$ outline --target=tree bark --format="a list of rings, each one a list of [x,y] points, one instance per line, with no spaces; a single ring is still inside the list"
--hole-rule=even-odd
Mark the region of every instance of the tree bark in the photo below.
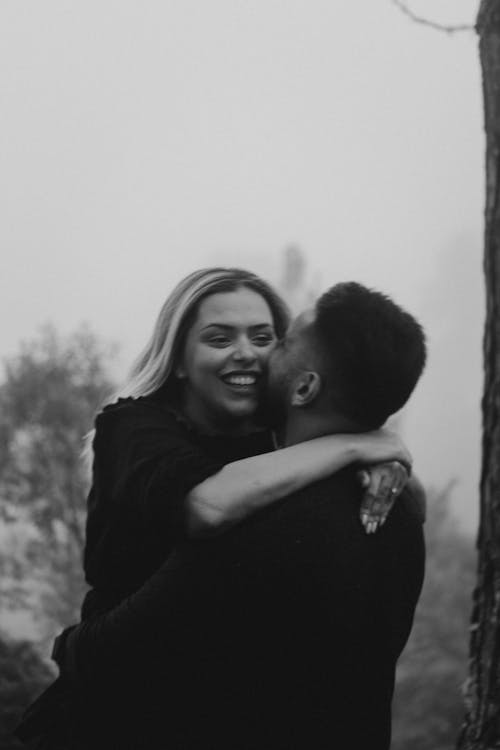
[[[480,521],[477,545],[479,557],[477,585],[475,590],[471,626],[469,675],[465,690],[466,715],[458,742],[458,750],[491,750],[500,748],[500,0],[481,0],[477,22],[484,97],[484,121],[486,137],[486,187],[484,253],[484,268],[486,288],[486,317],[483,347],[484,357],[484,372],[482,469],[480,487]]]

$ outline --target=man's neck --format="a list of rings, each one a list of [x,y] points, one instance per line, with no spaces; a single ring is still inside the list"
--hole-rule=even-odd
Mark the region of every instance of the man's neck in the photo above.
[[[358,433],[364,431],[359,424],[348,418],[338,413],[327,414],[321,413],[317,413],[303,409],[294,409],[288,415],[281,436],[280,444],[285,447],[309,440],[327,435],[345,433]]]

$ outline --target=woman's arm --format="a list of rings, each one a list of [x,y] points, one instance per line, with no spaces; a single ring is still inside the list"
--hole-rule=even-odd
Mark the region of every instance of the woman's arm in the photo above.
[[[329,435],[304,442],[272,452],[248,458],[231,463],[193,488],[187,495],[187,533],[192,538],[207,536],[222,532],[262,508],[301,489],[306,485],[324,478],[352,463],[378,463],[394,459],[411,466],[411,457],[403,443],[395,433],[382,429],[371,433]]]

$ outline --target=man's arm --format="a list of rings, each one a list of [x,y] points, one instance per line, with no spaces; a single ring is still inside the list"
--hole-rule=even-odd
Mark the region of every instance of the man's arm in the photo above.
[[[179,547],[143,586],[108,612],[91,617],[64,631],[59,638],[54,649],[53,657],[59,667],[62,676],[78,687],[103,684],[109,675],[115,683],[120,678],[132,686],[134,675],[150,668],[157,649],[161,646],[162,654],[167,656],[170,648],[174,657],[181,644],[188,648],[189,631],[195,621],[200,624],[199,616],[205,612],[211,596],[212,582],[217,581],[217,556],[212,553],[215,539],[199,542],[189,542]]]

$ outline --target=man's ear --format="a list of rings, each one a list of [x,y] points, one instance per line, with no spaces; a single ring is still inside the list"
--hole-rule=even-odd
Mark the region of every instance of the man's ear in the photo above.
[[[321,377],[316,371],[304,371],[296,379],[294,384],[291,401],[291,405],[295,407],[301,407],[309,405],[316,399],[320,392],[321,388]]]

